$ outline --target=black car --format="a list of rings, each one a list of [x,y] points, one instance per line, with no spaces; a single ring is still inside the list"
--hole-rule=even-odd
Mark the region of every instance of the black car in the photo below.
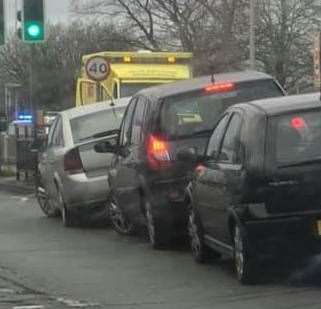
[[[188,227],[193,255],[196,261],[201,262],[205,260],[209,253],[234,255],[234,262],[238,279],[243,283],[254,283],[262,271],[260,266],[274,258],[290,254],[294,259],[294,254],[303,253],[312,253],[321,247],[321,107],[320,94],[305,95],[261,100],[233,106],[224,113],[213,132],[204,155],[199,157],[191,153],[188,160],[197,163],[194,176],[187,189],[190,203]]]
[[[215,76],[211,76],[149,88],[140,92],[133,97],[127,109],[121,126],[118,144],[114,147],[107,146],[105,151],[115,152],[115,160],[108,177],[111,188],[110,201],[108,209],[112,224],[115,230],[123,234],[132,234],[137,226],[147,225],[150,241],[153,247],[162,247],[168,245],[174,236],[186,231],[187,218],[187,211],[184,201],[184,192],[188,183],[187,174],[193,170],[182,161],[177,160],[179,154],[192,147],[198,152],[203,152],[211,132],[221,113],[233,104],[260,98],[284,96],[284,91],[274,79],[266,74],[255,72],[238,72],[240,73],[219,74]]]

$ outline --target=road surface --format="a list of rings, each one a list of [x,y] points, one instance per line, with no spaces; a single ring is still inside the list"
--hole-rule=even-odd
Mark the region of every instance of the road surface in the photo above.
[[[121,237],[109,228],[88,227],[69,229],[63,227],[59,219],[49,219],[44,217],[32,195],[26,191],[12,190],[0,185],[0,308],[30,308],[34,309],[51,308],[141,308],[145,309],[190,308],[235,308],[239,309],[246,308],[321,308],[321,293],[318,282],[321,277],[321,263],[315,260],[306,268],[285,270],[282,265],[269,270],[269,278],[259,285],[244,287],[235,280],[230,261],[224,260],[206,265],[198,265],[194,263],[187,249],[160,251],[153,251],[144,239],[132,237]],[[305,281],[298,286],[295,279],[303,277]]]

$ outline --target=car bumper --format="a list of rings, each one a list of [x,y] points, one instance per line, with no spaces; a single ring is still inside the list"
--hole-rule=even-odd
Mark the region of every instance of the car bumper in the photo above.
[[[245,223],[246,228],[250,240],[253,245],[255,250],[267,255],[274,255],[277,253],[288,253],[292,254],[301,253],[307,253],[311,250],[314,251],[320,249],[321,252],[321,229],[318,228],[318,222],[321,221],[321,212],[308,215],[297,215],[285,217],[275,217],[268,219],[249,221]]]
[[[63,194],[65,202],[70,208],[83,207],[92,207],[97,206],[103,204],[107,200],[107,196],[108,186],[107,176],[101,176],[90,178],[88,178],[84,172],[79,174],[71,175],[66,176],[63,180]]]

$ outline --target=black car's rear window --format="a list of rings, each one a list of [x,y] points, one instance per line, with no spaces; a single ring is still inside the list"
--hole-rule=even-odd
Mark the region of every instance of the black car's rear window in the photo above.
[[[161,132],[170,139],[174,139],[192,136],[200,132],[213,129],[221,114],[231,105],[248,101],[265,98],[283,96],[283,92],[271,78],[266,80],[258,80],[239,83],[234,85],[234,88],[229,91],[221,93],[215,92],[207,92],[203,89],[192,93],[187,93],[172,97],[166,98],[162,107],[161,118]]]
[[[296,113],[275,117],[272,119],[275,137],[270,139],[275,141],[275,148],[276,160],[279,166],[285,166],[289,164],[293,164],[300,163],[317,159],[321,159],[321,110],[313,111]]]

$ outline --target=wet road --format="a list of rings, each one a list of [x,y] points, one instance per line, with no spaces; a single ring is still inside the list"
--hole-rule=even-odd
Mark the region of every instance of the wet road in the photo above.
[[[266,282],[256,286],[244,287],[239,285],[235,279],[229,261],[214,262],[207,265],[196,265],[187,250],[153,251],[143,239],[121,237],[108,228],[83,228],[67,229],[63,227],[59,219],[48,219],[43,216],[31,194],[21,194],[13,192],[0,191],[0,308],[23,308],[21,304],[40,305],[32,308],[150,308],[239,308],[321,308],[321,287],[306,285],[297,287],[292,284],[292,274],[274,275]],[[28,302],[14,302],[14,298],[23,295],[31,295]],[[310,270],[314,277],[320,276],[316,272],[321,266]]]

